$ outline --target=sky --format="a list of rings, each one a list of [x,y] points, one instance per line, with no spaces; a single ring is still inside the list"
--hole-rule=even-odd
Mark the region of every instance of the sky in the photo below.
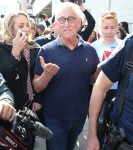
[[[11,12],[17,9],[17,0],[0,0],[0,14],[3,14]]]

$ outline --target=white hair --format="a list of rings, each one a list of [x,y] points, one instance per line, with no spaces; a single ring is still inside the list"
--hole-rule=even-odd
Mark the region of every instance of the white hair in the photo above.
[[[60,3],[60,4],[56,10],[55,15],[55,22],[58,18],[58,14],[59,15],[61,11],[67,8],[71,8],[75,14],[77,18],[81,18],[81,11],[78,5],[71,2],[63,2],[65,3]]]

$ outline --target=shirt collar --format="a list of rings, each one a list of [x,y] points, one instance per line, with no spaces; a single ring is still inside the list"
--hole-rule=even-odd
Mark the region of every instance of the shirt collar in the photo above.
[[[81,36],[77,34],[78,39],[79,39],[77,47],[78,47],[84,43],[84,41]],[[60,46],[66,46],[62,43],[61,39],[61,36],[59,35],[58,34],[57,41],[57,45]]]

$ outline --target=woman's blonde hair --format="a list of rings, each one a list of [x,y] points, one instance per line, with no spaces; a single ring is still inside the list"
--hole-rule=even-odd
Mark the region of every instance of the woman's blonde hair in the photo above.
[[[14,19],[14,18],[21,15],[21,16],[25,16],[28,20],[29,22],[29,17],[25,12],[21,11],[16,11],[18,12],[14,12],[9,14],[4,17],[4,25],[3,34],[3,38],[6,42],[7,43],[12,45],[12,41],[15,37],[14,33],[13,35],[14,22],[15,24]],[[29,35],[28,40],[29,43],[31,41],[31,37]],[[30,23],[29,24],[30,26]]]

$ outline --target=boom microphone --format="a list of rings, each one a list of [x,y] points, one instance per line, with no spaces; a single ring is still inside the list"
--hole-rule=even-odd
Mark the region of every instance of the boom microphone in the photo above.
[[[53,135],[52,131],[48,128],[46,127],[41,123],[37,121],[35,121],[35,130],[31,132],[33,133],[33,134],[40,137],[48,140],[51,139],[51,138]]]

